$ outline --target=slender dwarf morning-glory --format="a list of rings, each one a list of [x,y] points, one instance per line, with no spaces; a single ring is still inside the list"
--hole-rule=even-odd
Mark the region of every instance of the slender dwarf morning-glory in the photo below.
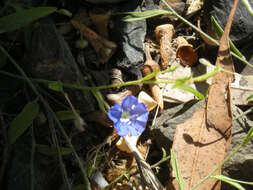
[[[122,104],[116,104],[110,108],[110,109],[108,113],[109,118],[114,122],[114,126],[119,136],[125,136],[129,134],[133,136],[139,136],[145,129],[148,118],[149,112],[145,104],[144,103],[140,103],[136,97],[132,96],[126,96],[122,102]]]

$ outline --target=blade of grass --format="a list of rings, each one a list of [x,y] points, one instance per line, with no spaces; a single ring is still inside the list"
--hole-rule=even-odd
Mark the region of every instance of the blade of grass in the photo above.
[[[171,149],[171,161],[173,172],[176,177],[176,179],[179,185],[180,189],[180,190],[184,190],[185,189],[184,184],[184,183],[179,167],[174,153]]]
[[[216,175],[218,176],[211,176],[211,178],[214,178],[227,183],[235,187],[240,190],[245,190],[245,188],[244,188],[238,183],[229,179],[232,179],[222,175]]]
[[[127,22],[131,22],[145,19],[161,15],[166,14],[171,14],[171,12],[163,10],[150,10],[152,11],[136,12],[128,12],[118,13],[121,14],[127,14],[129,15],[124,17],[120,20]]]
[[[172,87],[175,88],[181,89],[187,91],[191,93],[199,99],[197,100],[201,100],[205,99],[205,96],[204,95],[193,88],[183,83],[178,83],[177,85],[177,83]]]
[[[58,152],[56,147],[50,147],[47,145],[40,144],[36,145],[37,147],[37,151],[42,154],[51,156],[55,156],[59,153]],[[60,147],[59,150],[60,148],[60,153],[62,156],[67,155],[72,153],[72,150],[70,148],[64,147]]]
[[[8,130],[8,141],[10,145],[14,143],[31,125],[34,119],[35,119],[39,112],[39,105],[36,103],[38,102],[29,102],[23,109],[21,113],[19,113],[17,117],[12,121]]]
[[[249,12],[253,15],[253,10],[248,0],[241,0],[243,5],[246,7]]]
[[[253,185],[253,182],[250,182],[238,180],[233,179],[226,176],[221,175],[217,175],[215,176],[210,176],[213,178],[219,179],[223,179],[229,181],[243,184],[252,185]]]
[[[33,8],[26,10],[21,10],[17,12],[0,18],[0,27],[2,31],[0,32],[7,32],[16,30],[29,24],[32,22],[37,20],[50,14],[54,13],[57,9],[56,7],[35,7],[37,8]]]
[[[56,112],[56,115],[58,119],[62,121],[67,120],[75,119],[75,115],[74,115],[72,110],[62,110],[64,111],[60,111]],[[77,113],[80,114],[80,110],[76,110]]]
[[[220,38],[224,32],[223,30],[216,20],[212,15],[211,17],[211,21],[215,31]],[[241,52],[236,48],[233,42],[229,39],[229,43],[231,50],[235,53],[240,57],[245,59],[245,58]]]

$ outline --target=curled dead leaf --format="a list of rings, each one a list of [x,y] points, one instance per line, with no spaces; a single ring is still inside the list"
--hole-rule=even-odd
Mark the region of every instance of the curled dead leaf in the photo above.
[[[128,153],[132,153],[132,152],[128,147],[124,139],[124,138],[121,137],[118,141],[117,140],[116,147],[120,150]],[[130,139],[131,137],[131,141],[136,147],[137,142],[139,138],[139,136],[131,136]]]
[[[146,108],[150,111],[154,109],[157,105],[157,102],[145,92],[143,91],[141,91],[138,96],[138,101],[140,102],[142,102],[148,107]]]
[[[110,76],[111,74],[111,83],[114,84],[120,84],[124,82],[123,79],[123,75],[121,71],[122,70],[116,69],[118,68],[115,68],[111,69]],[[119,91],[121,87],[114,87],[113,89],[117,91]]]
[[[197,62],[198,58],[197,54],[193,48],[192,45],[187,42],[184,38],[180,36],[181,37],[177,37],[177,39],[176,39],[178,47],[176,53],[176,58],[177,56],[180,60],[180,64],[184,66],[191,66],[195,63]]]

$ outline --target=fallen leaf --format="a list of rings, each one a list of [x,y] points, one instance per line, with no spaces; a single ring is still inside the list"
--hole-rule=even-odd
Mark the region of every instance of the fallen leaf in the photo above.
[[[177,127],[174,139],[172,148],[175,154],[181,174],[184,180],[185,190],[188,190],[211,172],[219,163],[223,161],[225,153],[225,149],[226,139],[214,128],[208,128],[206,124],[205,111],[204,107],[195,112],[192,118]],[[217,190],[220,188],[220,184],[214,179],[209,179],[197,188],[199,190]],[[180,190],[179,186],[174,174],[172,174],[172,184],[175,190]],[[214,175],[219,175],[221,171],[217,171]]]
[[[233,75],[221,72],[214,76],[209,92],[208,100],[206,106],[196,111],[192,118],[177,127],[172,148],[178,163],[178,165],[181,170],[181,174],[184,181],[185,189],[188,190],[213,171],[224,159],[231,141],[232,114],[231,107],[230,84],[234,79]],[[234,69],[228,42],[228,37],[233,17],[238,1],[236,0],[230,14],[225,30],[221,39],[216,65],[234,73]],[[220,190],[220,181],[216,179],[210,178],[196,188],[198,190]],[[180,188],[174,174],[172,172],[172,185],[174,189],[179,190]],[[221,175],[221,169],[218,169],[213,175]]]
[[[229,74],[227,73],[221,72],[214,76],[213,78],[211,86],[209,90],[209,94],[206,107],[207,113],[207,122],[210,127],[213,127],[226,136],[227,140],[231,135],[232,120],[231,101],[231,96],[230,85],[234,80],[234,75]],[[234,67],[232,59],[230,52],[229,43],[229,33],[231,26],[233,17],[238,1],[239,0],[235,0],[235,2],[228,19],[226,27],[220,41],[220,45],[216,62],[216,66],[218,66],[231,72],[234,72]]]

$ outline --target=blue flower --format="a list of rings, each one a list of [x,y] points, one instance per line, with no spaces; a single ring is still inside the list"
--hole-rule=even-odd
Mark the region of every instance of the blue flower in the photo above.
[[[147,109],[146,105],[143,103],[138,102],[137,98],[133,96],[126,96],[123,101],[121,105],[117,104],[111,107],[108,113],[109,118],[114,122],[114,126],[116,129],[119,136],[125,136],[129,134],[133,136],[139,136],[145,129],[147,120],[148,120],[149,111]]]

